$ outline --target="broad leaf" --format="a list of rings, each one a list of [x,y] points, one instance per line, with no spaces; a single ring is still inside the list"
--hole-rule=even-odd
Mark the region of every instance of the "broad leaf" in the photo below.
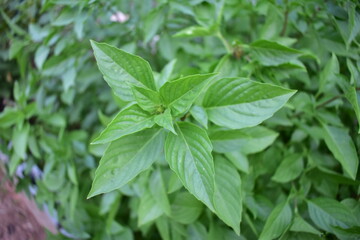
[[[178,135],[177,134],[174,128],[173,123],[172,115],[171,114],[170,109],[166,109],[163,114],[157,115],[154,118],[155,123],[164,128],[170,131],[176,135]]]
[[[259,40],[254,42],[249,45],[252,56],[257,60],[264,66],[275,66],[289,62],[304,54],[302,52],[285,46],[281,45],[277,43],[266,40]]]
[[[105,152],[104,156],[101,158],[99,166],[96,171],[92,187],[88,197],[92,197],[99,194],[109,192],[123,186],[133,179],[141,172],[145,170],[151,166],[153,162],[159,158],[163,150],[163,147],[165,135],[164,131],[160,129],[149,129],[119,139],[111,143]]]
[[[131,86],[132,92],[135,99],[139,106],[143,109],[151,113],[154,113],[158,109],[161,104],[159,93],[153,90],[152,90],[145,88],[135,86]]]
[[[303,161],[301,154],[291,154],[284,159],[276,170],[275,174],[272,178],[273,181],[284,183],[293,180],[299,176],[303,170],[304,166]]]
[[[149,184],[149,188],[152,195],[163,212],[170,216],[171,212],[170,205],[167,193],[165,188],[165,184],[160,169],[157,169],[157,170],[153,172],[150,178]]]
[[[116,94],[122,99],[128,101],[133,100],[132,94],[130,86],[133,85],[144,88],[147,88],[151,90],[156,90],[151,68],[148,62],[141,58],[104,43],[98,43],[92,40],[91,43],[98,66],[103,75],[105,80]]]
[[[140,202],[138,210],[138,226],[141,226],[150,222],[156,219],[162,215],[163,211],[160,205],[153,196],[150,192],[150,190],[146,188],[140,198]]]
[[[332,199],[322,198],[318,198],[307,201],[308,206],[308,210],[311,220],[320,228],[326,231],[334,233],[333,227],[337,227],[346,228],[350,227],[355,224],[356,220],[354,216],[348,208],[344,205]]]
[[[323,134],[325,142],[329,149],[333,154],[336,159],[340,162],[345,172],[349,174],[352,179],[355,179],[358,167],[359,161],[357,153],[353,142],[346,129],[331,126],[325,125],[327,124],[322,124],[323,128]]]
[[[208,128],[208,117],[206,112],[204,108],[203,107],[194,105],[190,110],[191,115],[193,116],[195,120],[199,122],[203,127]]]
[[[160,94],[163,100],[167,107],[171,108],[173,115],[177,116],[188,111],[191,106],[195,100],[200,94],[202,90],[206,85],[209,81],[210,77],[214,76],[216,74],[199,74],[197,75],[193,75],[178,79],[173,81],[167,82],[160,88]]]
[[[166,82],[170,80],[171,75],[173,72],[175,65],[177,61],[175,58],[174,60],[170,61],[163,69],[161,73],[156,82],[156,85],[159,90]]]
[[[211,143],[207,135],[206,131],[193,124],[185,122],[180,122],[176,128],[177,135],[170,133],[169,134],[166,140],[165,147],[165,155],[170,167],[178,176],[185,187],[197,198],[207,205],[210,209],[214,210],[212,201],[214,192],[214,167],[212,155],[211,156],[212,147]]]
[[[91,143],[97,144],[110,142],[127,135],[143,130],[143,129],[152,127],[155,123],[154,121],[154,117],[147,112],[142,109],[137,105],[131,105],[118,113],[114,118],[108,125],[105,130],[103,130],[99,137],[98,137]]]
[[[336,82],[337,80],[337,73],[338,75],[340,70],[339,67],[339,63],[337,58],[335,54],[332,54],[332,56],[330,60],[328,61],[323,70],[320,74],[320,78],[318,94],[324,92],[326,84],[330,84]]]
[[[287,202],[284,202],[284,203],[277,205],[273,210],[266,221],[265,225],[261,234],[259,238],[259,240],[269,240],[277,238],[282,234],[284,233],[286,229],[290,226],[292,218],[292,212]]]
[[[26,155],[26,151],[28,143],[28,138],[30,129],[30,125],[29,124],[25,124],[20,128],[18,127],[14,128],[13,133],[12,139],[14,150],[14,151],[18,157],[22,158],[20,159],[25,159]]]
[[[203,104],[208,114],[209,119],[217,125],[227,127],[233,129],[239,129],[258,125],[263,121],[269,118],[285,104],[296,91],[269,84],[260,83],[243,78],[226,78],[218,81],[210,87],[206,93]]]
[[[42,67],[45,61],[49,54],[50,50],[51,49],[47,46],[42,45],[36,50],[35,57],[35,63],[38,69],[42,69]]]
[[[305,232],[314,234],[319,235],[321,235],[321,232],[316,229],[303,219],[300,215],[296,215],[294,218],[293,222],[291,226],[290,231],[299,232]]]
[[[237,169],[246,173],[249,173],[249,162],[247,156],[245,155],[240,151],[233,151],[231,152],[225,153],[225,155],[232,163]]]
[[[171,215],[174,220],[183,224],[189,224],[195,221],[200,215],[203,209],[203,206],[200,201],[199,201],[190,194],[186,192],[182,192],[176,194],[174,201],[171,206]]]
[[[267,147],[272,144],[278,135],[279,134],[267,128],[260,126],[238,130],[224,130],[220,129],[210,134],[210,138],[214,147],[214,151],[222,153],[225,153],[234,151],[238,151],[244,154],[249,154],[259,152],[263,150]]]
[[[242,210],[241,182],[239,174],[232,164],[222,157],[215,157],[215,182],[214,205],[216,213],[227,225],[231,226],[238,235],[240,234],[240,225]]]

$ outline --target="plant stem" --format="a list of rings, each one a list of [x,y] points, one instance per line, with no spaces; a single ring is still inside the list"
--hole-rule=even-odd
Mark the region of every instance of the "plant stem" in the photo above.
[[[288,1],[286,0],[285,2],[286,6],[284,16],[284,21],[283,26],[281,31],[280,36],[284,36],[287,28],[288,22],[289,9],[288,5]]]
[[[227,51],[227,53],[231,54],[232,52],[232,48],[228,42],[224,37],[221,32],[222,31],[218,31],[216,35],[221,41],[226,49]]]

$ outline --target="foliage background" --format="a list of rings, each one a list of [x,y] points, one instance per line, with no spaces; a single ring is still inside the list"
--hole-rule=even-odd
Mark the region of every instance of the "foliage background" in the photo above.
[[[222,2],[194,0],[190,1],[142,1],[48,0],[14,1],[1,0],[0,43],[0,151],[10,176],[21,176],[18,188],[32,194],[41,208],[45,208],[58,224],[62,234],[48,238],[61,239],[73,238],[110,239],[155,239],[169,236],[173,239],[218,239],[217,235],[230,239],[257,239],[261,234],[264,239],[280,238],[287,239],[358,239],[360,222],[359,185],[357,170],[360,139],[358,134],[360,113],[358,101],[360,59],[359,54],[360,15],[358,1],[248,1],[226,0],[222,9]],[[178,214],[188,207],[198,209],[198,215],[182,216],[165,214],[139,226],[139,205],[146,174],[142,174],[133,186],[86,200],[96,168],[106,146],[88,145],[125,103],[111,92],[98,70],[90,45],[89,39],[108,43],[141,56],[149,61],[157,77],[175,78],[198,73],[220,72],[221,76],[240,76],[299,90],[290,102],[272,118],[263,123],[275,137],[260,151],[246,153],[236,157],[242,184],[242,211],[241,234],[240,238],[207,209],[193,199]],[[302,51],[298,55],[291,51],[279,52],[258,50],[250,44],[260,39],[264,39]],[[113,22],[109,18],[119,10],[130,16],[125,23]],[[168,195],[173,208],[178,193]],[[190,31],[181,31],[192,26],[198,26]],[[259,140],[255,138],[247,141],[257,144]],[[173,65],[172,72],[166,72]]]

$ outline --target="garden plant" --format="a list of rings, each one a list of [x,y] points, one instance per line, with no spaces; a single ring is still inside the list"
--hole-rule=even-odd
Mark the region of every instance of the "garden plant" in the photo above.
[[[131,0],[30,0],[0,0],[0,169],[6,172],[6,179],[16,184],[17,191],[25,192],[49,218],[59,232],[47,231],[47,239],[123,239],[206,240],[231,239],[250,240],[335,239],[360,240],[360,176],[358,172],[360,141],[360,5],[359,1],[311,0]]]

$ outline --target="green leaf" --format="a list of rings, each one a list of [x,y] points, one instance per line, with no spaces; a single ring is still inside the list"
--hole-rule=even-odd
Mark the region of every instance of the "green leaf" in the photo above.
[[[338,75],[340,70],[339,67],[339,63],[337,58],[335,54],[332,54],[332,56],[330,60],[328,61],[323,70],[320,74],[320,78],[318,94],[324,92],[326,84],[330,84],[336,82],[337,80],[337,73]]]
[[[318,198],[307,201],[308,207],[308,211],[311,219],[315,224],[315,225],[324,230],[328,232],[334,233],[333,227],[347,228],[355,224],[356,220],[354,216],[351,212],[346,206],[340,203],[333,199],[321,198]]]
[[[42,45],[36,50],[35,55],[35,63],[38,69],[42,69],[42,67],[50,51],[50,48],[47,46]]]
[[[14,150],[17,156],[18,156],[23,159],[25,159],[26,153],[27,143],[30,129],[30,125],[29,124],[25,124],[20,128],[18,127],[14,128],[12,139],[13,143]]]
[[[21,111],[15,108],[6,107],[0,114],[0,128],[7,128],[15,124],[18,124],[23,121],[24,115]]]
[[[177,61],[178,60],[174,59],[168,63],[167,64],[163,69],[157,81],[156,82],[157,89],[160,89],[166,82],[170,80],[171,75],[174,69],[175,65]]]
[[[303,54],[302,52],[285,46],[281,45],[277,43],[266,40],[257,40],[249,45],[252,56],[261,64],[265,66],[277,66],[291,61],[296,59]]]
[[[89,198],[99,194],[109,192],[125,185],[143,171],[150,167],[154,161],[158,159],[163,150],[164,139],[165,137],[165,132],[160,129],[149,129],[119,139],[111,143],[106,150],[104,155],[101,159],[98,167],[95,173],[95,176],[91,190],[88,197]]]
[[[158,169],[152,173],[149,183],[149,188],[151,193],[153,197],[164,213],[166,213],[170,217],[171,213],[170,205],[164,182],[161,171]]]
[[[207,240],[207,231],[205,226],[199,222],[196,222],[188,226],[187,231],[187,235],[186,239],[189,240]]]
[[[303,219],[300,215],[296,214],[294,218],[293,222],[291,226],[290,231],[299,232],[305,232],[315,234],[320,236],[321,234],[321,232],[316,229]]]
[[[233,228],[236,233],[240,236],[240,224],[242,212],[241,180],[239,174],[232,164],[222,157],[215,157],[215,183],[214,204],[215,210],[217,215],[228,225]]]
[[[247,157],[240,151],[235,151],[231,152],[228,152],[224,154],[237,169],[246,173],[249,173],[249,162]]]
[[[339,161],[343,168],[346,173],[353,179],[355,180],[358,167],[359,161],[357,153],[353,142],[346,129],[330,126],[329,126],[322,122],[323,131],[323,135],[325,142],[329,149],[333,154],[335,158]]]
[[[155,84],[151,68],[148,62],[141,58],[104,43],[98,43],[92,40],[91,43],[98,66],[103,75],[105,80],[116,94],[122,99],[128,101],[134,100],[132,99],[131,85],[156,91]]]
[[[351,60],[347,61],[349,71],[351,72],[351,78],[352,84],[347,81],[349,80],[344,78],[346,77],[338,77],[336,82],[340,87],[344,93],[346,98],[352,106],[353,108],[358,121],[359,129],[358,128],[358,133],[360,133],[360,104],[359,106],[360,97],[358,94],[356,87],[356,80],[359,76],[358,70],[356,68],[352,63]]]
[[[171,215],[174,220],[183,224],[189,224],[195,221],[200,215],[202,211],[203,207],[203,206],[200,201],[199,201],[190,194],[186,192],[181,192],[176,194],[174,201],[171,206]]]
[[[212,73],[210,74],[203,74],[193,75],[185,77],[165,83],[160,89],[160,94],[163,100],[167,107],[171,108],[173,115],[177,116],[189,110],[191,106],[196,99],[200,94],[203,89],[209,81],[210,77],[216,75]]]
[[[140,198],[140,202],[138,210],[138,226],[141,226],[150,222],[156,219],[162,215],[163,214],[163,210],[162,209],[151,193],[149,189],[146,188]]]
[[[244,154],[250,154],[259,152],[263,150],[272,144],[279,134],[267,128],[260,126],[259,126],[237,130],[224,130],[222,129],[216,130],[210,134],[210,138],[212,142],[215,151],[221,153],[226,153],[236,151],[238,151]]]
[[[174,128],[173,123],[172,115],[171,114],[170,109],[166,109],[163,114],[157,115],[154,118],[155,123],[164,128],[170,131],[176,135],[178,135],[177,134]]]
[[[358,240],[360,237],[360,226],[353,226],[355,227],[345,228],[337,227],[333,227],[334,233],[339,239],[356,240]]]
[[[209,119],[217,125],[227,127],[233,129],[238,129],[255,126],[259,124],[263,121],[269,118],[285,104],[288,100],[296,91],[269,84],[260,83],[243,78],[225,78],[218,81],[210,87],[206,93],[203,104],[208,114]]]
[[[165,16],[164,7],[160,7],[151,11],[146,17],[143,22],[144,22],[144,25],[142,29],[144,32],[145,37],[144,38],[144,42],[145,44],[149,42],[155,35],[158,31],[161,25],[164,24],[164,18]]]
[[[165,155],[170,167],[178,176],[183,184],[189,191],[193,195],[208,206],[212,210],[214,209],[212,201],[214,192],[214,167],[212,155],[211,156],[212,147],[211,143],[207,135],[206,131],[193,124],[185,122],[180,122],[176,128],[178,135],[175,135],[169,132],[165,145]]]
[[[284,159],[276,170],[275,174],[272,178],[273,181],[283,183],[291,181],[295,179],[302,173],[304,166],[302,156],[301,154],[291,154]]]
[[[135,99],[139,106],[143,109],[151,113],[154,113],[158,109],[161,104],[160,96],[158,92],[145,88],[134,86],[131,87]]]
[[[207,129],[208,127],[208,117],[206,112],[204,108],[203,107],[194,105],[190,110],[191,115],[193,116],[196,121],[198,121],[201,125]]]
[[[154,121],[154,117],[147,112],[142,109],[137,105],[132,105],[127,107],[120,111],[102,132],[99,137],[96,138],[91,144],[101,144],[113,141],[127,135],[143,130],[143,129],[152,127],[155,123]]]
[[[159,232],[162,239],[165,240],[171,240],[170,235],[170,223],[168,219],[164,216],[160,216],[156,221],[156,226]]]
[[[21,36],[22,35],[27,35],[27,32],[20,27],[13,21],[15,18],[14,19],[10,19],[3,10],[3,8],[1,9],[0,10],[1,15],[12,31]]]
[[[268,218],[263,229],[259,238],[259,240],[269,240],[277,238],[284,233],[289,226],[290,226],[292,218],[292,212],[287,202],[285,202],[278,205],[273,209]]]

